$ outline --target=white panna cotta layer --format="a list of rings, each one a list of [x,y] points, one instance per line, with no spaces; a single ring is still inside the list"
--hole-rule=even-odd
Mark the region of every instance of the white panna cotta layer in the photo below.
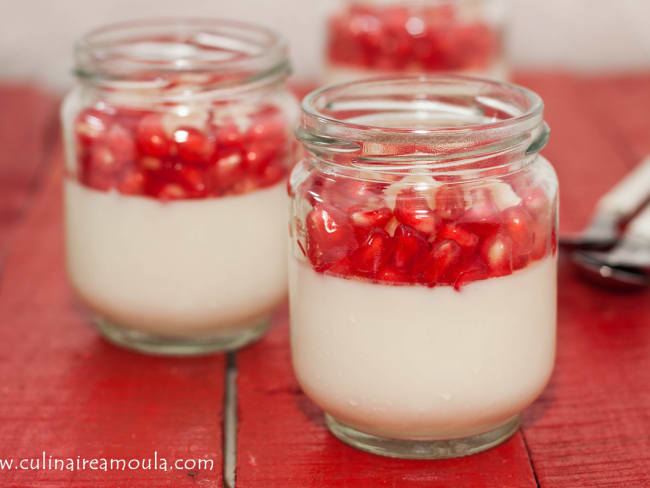
[[[325,411],[347,426],[377,436],[399,439],[427,440],[460,438],[486,432],[502,425],[529,405],[540,393],[549,379],[554,364],[556,328],[557,259],[547,258],[511,275],[470,283],[459,292],[450,287],[394,286],[344,279],[317,273],[310,267],[290,257],[291,343],[295,373],[306,394]]]
[[[162,336],[179,337],[211,336],[223,330],[238,330],[264,318],[286,294],[286,246],[287,197],[284,183],[243,195],[209,199],[163,202],[154,199],[92,190],[70,179],[65,182],[65,221],[67,262],[70,279],[83,300],[102,317],[122,327]]]

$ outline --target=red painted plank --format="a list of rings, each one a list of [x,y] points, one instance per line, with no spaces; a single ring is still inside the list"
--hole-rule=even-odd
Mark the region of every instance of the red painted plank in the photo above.
[[[524,417],[523,430],[541,487],[650,487],[650,293],[618,294],[592,286],[578,279],[564,259],[560,269],[558,351],[556,370],[550,386]],[[636,99],[643,106],[632,109],[630,83],[612,84],[612,78],[557,81],[554,77],[526,77],[531,87],[546,95],[555,141],[549,148],[562,180],[563,218],[571,226],[583,222],[599,192],[612,185],[623,173],[623,167],[632,167],[641,153],[630,149],[642,134],[640,127],[650,128],[650,97]],[[630,119],[618,113],[619,108],[628,106]],[[634,86],[643,86],[644,82],[636,79]],[[648,73],[645,85],[650,81]]]
[[[52,149],[58,135],[58,101],[56,97],[34,86],[29,85],[0,83],[0,146],[3,150],[0,154],[0,251],[8,242],[10,232],[17,224],[24,214],[30,200],[39,186],[46,171],[47,162],[52,160],[46,156]]]
[[[321,411],[300,391],[291,367],[288,340],[288,318],[286,309],[278,313],[273,331],[263,341],[238,353],[238,373],[239,419],[237,485],[243,487],[285,488],[294,487],[433,487],[512,487],[523,488],[536,486],[526,451],[520,433],[496,449],[467,458],[441,461],[410,461],[384,458],[360,452],[345,445],[329,434],[324,424]]]
[[[51,456],[65,458],[104,458],[133,459],[153,458],[155,451],[169,462],[180,459],[207,459],[213,462],[213,469],[136,470],[28,471],[14,470],[0,473],[3,486],[98,487],[221,486],[221,434],[224,356],[186,359],[157,358],[130,353],[107,344],[89,327],[86,315],[77,304],[66,282],[63,266],[61,224],[61,166],[59,162],[33,212],[18,232],[4,267],[0,289],[0,458],[36,458],[44,451]]]

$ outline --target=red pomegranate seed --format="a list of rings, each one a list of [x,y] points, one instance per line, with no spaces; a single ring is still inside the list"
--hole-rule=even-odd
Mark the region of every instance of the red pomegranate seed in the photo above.
[[[526,254],[530,253],[533,240],[533,220],[528,212],[522,206],[508,208],[502,212],[502,216],[503,228],[512,239],[514,243],[516,252],[520,254]]]
[[[137,129],[137,141],[138,145],[143,152],[149,155],[160,157],[168,156],[170,149],[170,145],[163,127],[160,118],[157,114],[148,114],[140,120]]]
[[[285,166],[277,164],[271,164],[266,167],[262,173],[257,179],[259,189],[271,186],[276,184],[282,180],[285,176],[287,172]]]
[[[377,275],[378,271],[390,261],[394,246],[392,239],[385,230],[378,228],[373,228],[365,241],[351,256],[352,265],[355,270],[363,275],[367,275],[373,277]]]
[[[410,280],[410,276],[406,273],[401,271],[394,266],[389,264],[380,269],[376,276],[379,281],[390,283],[408,283]]]
[[[463,269],[459,274],[454,283],[454,287],[456,291],[460,291],[462,287],[472,282],[487,279],[489,276],[488,269],[484,263],[477,259],[477,260]]]
[[[206,193],[206,184],[203,172],[196,168],[189,166],[184,166],[180,169],[179,179],[188,192],[188,196],[195,197],[203,197]]]
[[[75,131],[81,143],[85,145],[90,145],[103,139],[106,135],[109,127],[112,121],[112,116],[93,108],[80,112],[75,123]]]
[[[471,232],[461,227],[460,225],[446,224],[441,227],[437,234],[437,238],[442,239],[450,239],[455,241],[463,248],[471,252],[474,248],[475,249],[479,242],[479,237]]]
[[[136,168],[132,168],[123,176],[118,188],[121,193],[129,195],[139,195],[144,192],[145,184],[145,175],[143,171]]]
[[[317,271],[323,271],[345,256],[348,252],[356,247],[355,237],[346,215],[337,209],[321,204],[317,204],[306,217],[307,235],[307,250],[309,258]]]
[[[453,185],[444,185],[437,189],[435,196],[435,209],[438,216],[445,220],[456,220],[460,218],[465,211],[464,191],[459,186]]]
[[[481,248],[481,255],[484,261],[488,265],[490,276],[504,276],[512,273],[513,269],[513,242],[510,237],[501,233],[499,233],[486,239]]]
[[[431,250],[427,259],[427,266],[423,274],[424,281],[429,284],[433,284],[446,282],[449,275],[455,266],[460,260],[462,252],[461,247],[454,241],[449,239],[445,239],[440,241],[435,242]]]
[[[162,200],[171,200],[182,199],[187,198],[187,192],[178,184],[172,183],[168,183],[161,186],[157,193],[156,197]]]
[[[523,201],[523,204],[532,215],[538,217],[547,217],[550,209],[549,200],[542,188],[538,187],[528,187],[521,191],[520,195]]]
[[[397,195],[394,213],[395,217],[402,223],[407,225],[425,234],[433,234],[437,225],[437,219],[432,209],[429,207],[425,198],[412,189],[408,189],[401,192]]]
[[[106,138],[107,146],[109,147],[117,164],[122,165],[130,162],[135,159],[136,151],[136,147],[135,142],[130,133],[122,126],[115,124],[109,129]]]
[[[176,144],[178,155],[180,159],[187,162],[207,164],[208,159],[214,150],[214,141],[197,128],[186,126],[188,127],[180,127],[175,130],[173,134],[173,139]]]
[[[244,172],[243,158],[240,151],[236,148],[222,151],[210,172],[212,177],[212,182],[213,186],[223,192],[228,189],[244,176]]]
[[[226,123],[228,124],[221,125],[214,128],[214,132],[218,146],[223,146],[221,145],[229,146],[241,146],[243,142],[243,134],[239,130],[237,125],[233,123]]]
[[[273,159],[273,158],[277,156],[281,148],[272,141],[258,141],[248,144],[245,152],[246,162],[250,171],[260,174],[264,171]]]
[[[428,253],[429,249],[429,245],[423,235],[416,230],[401,223],[394,232],[395,249],[393,261],[397,269],[406,272],[412,267],[421,269]]]
[[[533,228],[532,247],[530,257],[534,260],[538,260],[544,258],[547,253],[549,241],[552,239],[551,244],[553,245],[554,238],[551,231],[545,221],[534,222]]]
[[[355,211],[353,210],[350,217],[352,222],[354,225],[362,228],[379,227],[384,227],[392,217],[392,212],[387,206],[375,209],[369,210],[360,209]]]
[[[348,257],[344,257],[344,258],[337,262],[327,270],[328,274],[331,274],[339,276],[347,277],[352,274],[352,270],[350,260]]]

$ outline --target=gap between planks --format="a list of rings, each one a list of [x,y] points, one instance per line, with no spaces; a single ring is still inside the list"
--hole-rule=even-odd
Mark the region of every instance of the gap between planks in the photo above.
[[[229,352],[226,356],[226,366],[224,376],[223,419],[223,464],[222,468],[223,474],[223,488],[235,488],[236,480],[237,446],[237,375],[236,352]]]

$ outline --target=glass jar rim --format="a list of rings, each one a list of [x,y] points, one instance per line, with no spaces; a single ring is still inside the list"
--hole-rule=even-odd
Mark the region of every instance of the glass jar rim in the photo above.
[[[407,160],[441,161],[486,154],[496,151],[515,151],[521,148],[527,153],[538,152],[548,140],[549,130],[543,119],[544,104],[540,96],[528,89],[514,84],[461,75],[413,75],[376,77],[323,87],[307,95],[302,101],[302,123],[297,132],[298,137],[310,152],[321,155],[329,153],[359,153],[364,161],[382,162]],[[477,117],[492,112],[493,116],[477,122],[430,126],[414,124],[400,126],[396,124],[360,123],[360,115],[344,118],[350,112],[354,114],[363,113],[364,118],[381,116],[381,110],[372,108],[383,104],[387,115],[395,119],[410,114],[417,119],[419,115],[429,114],[429,122],[436,116],[444,118],[454,115],[454,109],[460,117]],[[391,149],[396,146],[421,148],[414,154],[391,154]],[[372,155],[364,154],[367,145],[377,148],[383,146],[379,154]]]
[[[75,73],[79,78],[100,83],[104,81],[119,81],[140,82],[143,74],[148,74],[147,83],[169,76],[184,74],[208,74],[223,78],[221,82],[211,83],[211,87],[221,84],[239,84],[265,79],[285,78],[290,72],[287,44],[283,37],[271,29],[251,23],[217,18],[157,18],[108,24],[90,31],[75,44]]]

